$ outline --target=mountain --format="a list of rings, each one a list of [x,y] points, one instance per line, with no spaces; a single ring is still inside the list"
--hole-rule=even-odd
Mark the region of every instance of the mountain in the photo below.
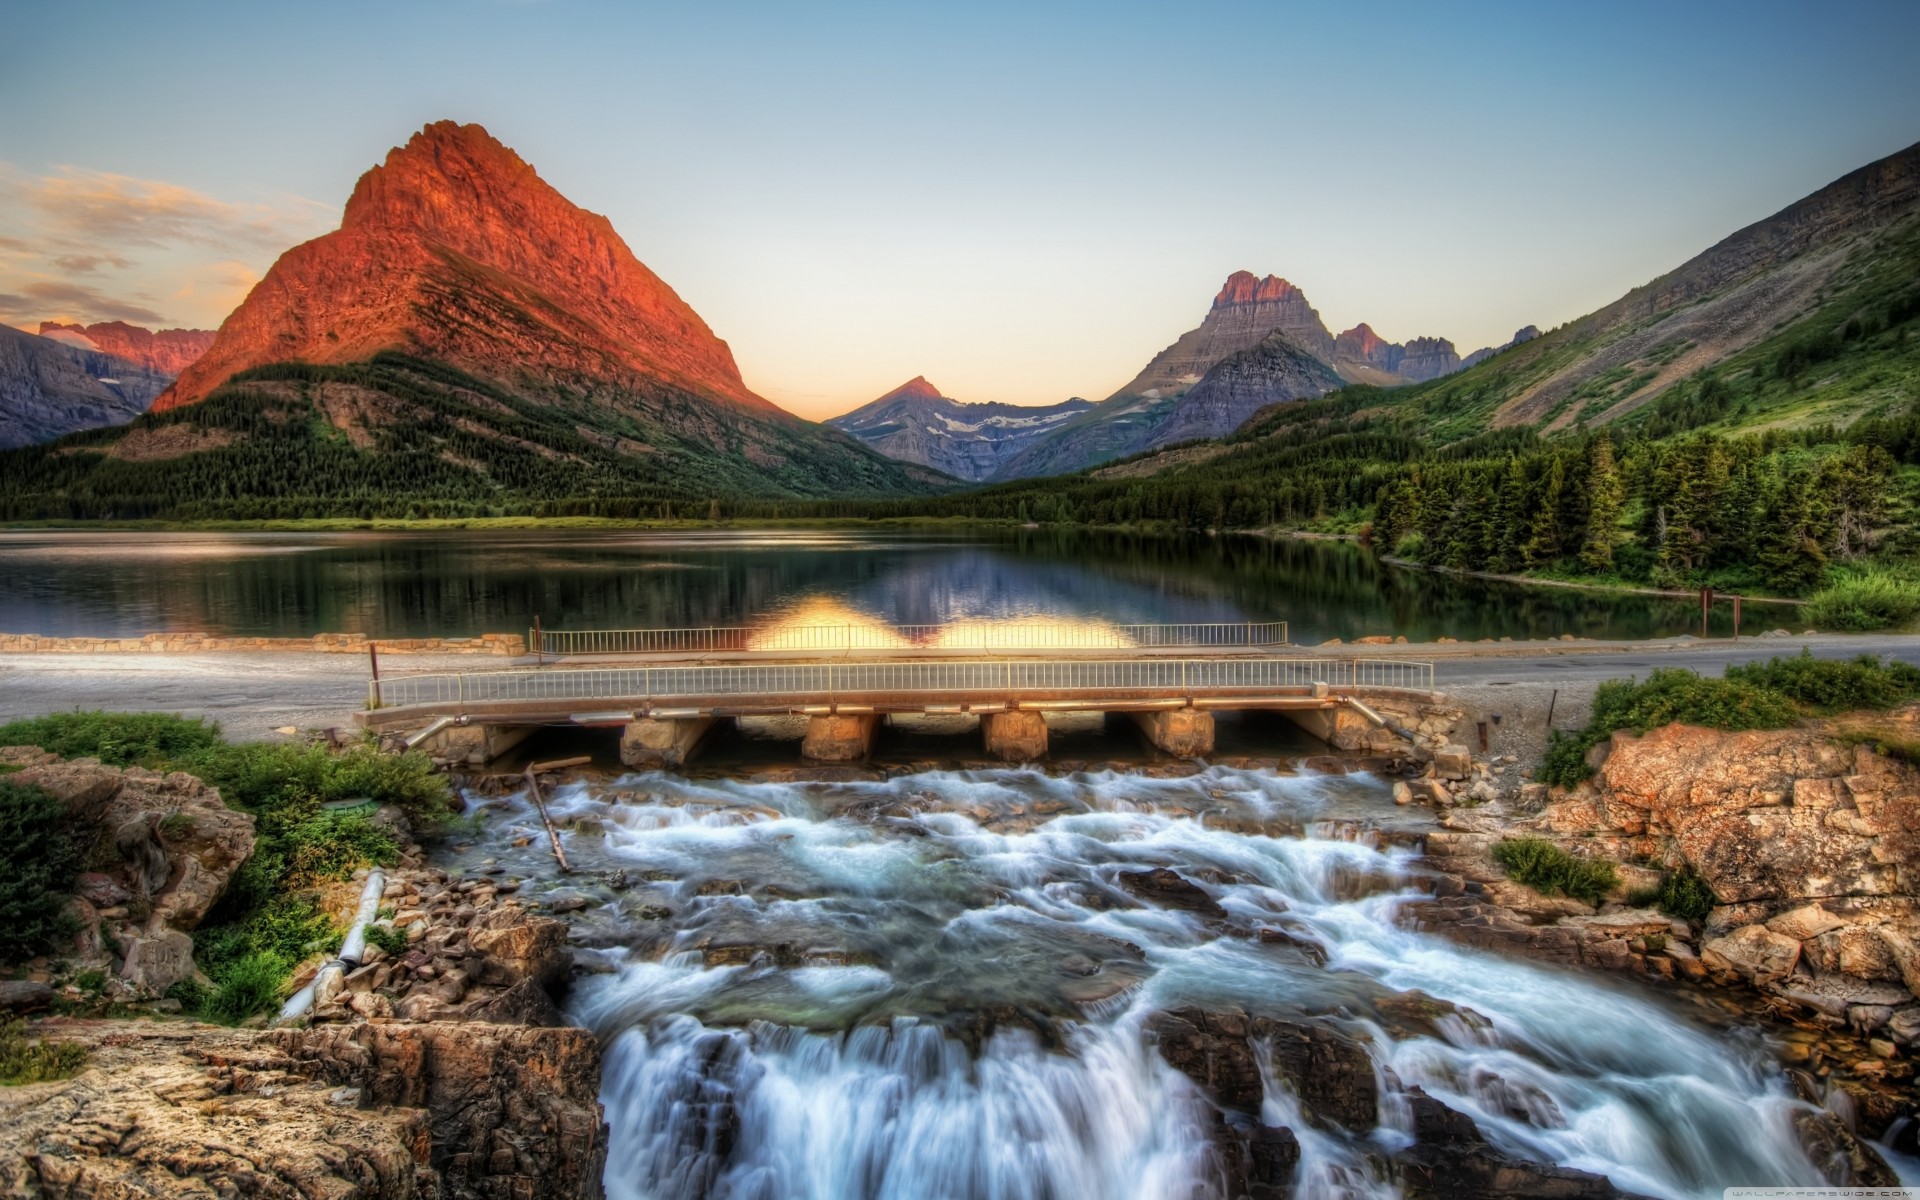
[[[1217,436],[1221,430],[1233,431],[1259,410],[1271,404],[1318,398],[1341,387],[1344,382],[1332,367],[1295,344],[1285,332],[1275,331],[1253,347],[1232,353],[1209,369],[1200,381],[1185,393],[1165,421],[1156,428],[1146,449]]]
[[[1768,596],[1812,596],[1805,623],[1838,630],[1908,625],[1920,614],[1920,148],[1919,144],[1864,167],[1732,235],[1604,308],[1544,333],[1528,328],[1457,373],[1393,389],[1351,384],[1315,402],[1272,404],[1247,420],[1229,441],[1184,446],[1076,477],[1006,485],[889,511],[1008,520],[1037,512],[1046,523],[1135,524],[1222,529],[1302,529],[1359,536],[1378,551],[1439,568]],[[1359,328],[1341,336],[1348,356],[1394,366],[1392,356]]]
[[[1844,337],[1850,320],[1869,317],[1914,282],[1906,240],[1913,236],[1913,215],[1920,212],[1920,143],[1854,171],[1778,212],[1746,227],[1603,308],[1517,346],[1408,400],[1445,417],[1440,432],[1473,433],[1487,428],[1536,427],[1546,433],[1615,423],[1688,386],[1688,381],[1723,364],[1757,357],[1767,372],[1776,366],[1765,349],[1808,340],[1828,348],[1827,337]],[[1818,419],[1845,422],[1898,398],[1900,386],[1864,381],[1831,397]],[[1756,423],[1779,418],[1773,401],[1790,399],[1783,393],[1745,410]]]
[[[868,404],[827,422],[890,458],[920,464],[972,483],[996,478],[1005,464],[1023,449],[1075,415],[1093,406],[1079,397],[1050,406],[1023,406],[1000,403],[966,403],[946,398],[923,377],[916,377]]]
[[[795,418],[746,388],[729,349],[677,294],[638,260],[605,218],[576,207],[479,125],[430,124],[358,180],[336,231],[286,251],[142,420],[117,436],[83,435],[58,468],[10,463],[14,507],[58,514],[83,498],[87,513],[296,514],[348,510],[526,511],[533,506],[648,512],[676,499],[907,494],[951,482],[874,453],[846,434]],[[80,468],[89,464],[106,472],[92,480]],[[146,472],[107,463],[146,463]]]
[[[124,423],[142,414],[172,379],[170,374],[156,372],[135,363],[0,324],[0,450],[51,441],[71,432]]]
[[[1461,362],[1451,342],[1441,338],[1416,338],[1403,345],[1384,341],[1367,323],[1333,336],[1300,288],[1277,276],[1257,277],[1244,269],[1228,276],[1200,325],[1179,337],[1115,394],[1027,446],[1005,463],[998,477],[1006,479],[1067,473],[1183,441],[1228,435],[1252,412],[1247,401],[1264,392],[1272,402],[1313,398],[1346,382],[1395,387],[1430,380],[1459,369]],[[1193,395],[1212,371],[1234,360],[1224,376],[1197,398]],[[1277,333],[1285,347],[1267,343]]]
[[[1541,336],[1541,332],[1536,326],[1528,325],[1517,331],[1509,342],[1497,347],[1485,347],[1470,353],[1461,360],[1461,369],[1470,368],[1498,354]]]
[[[1230,354],[1253,347],[1277,329],[1286,333],[1294,344],[1327,363],[1335,357],[1334,340],[1300,288],[1272,274],[1260,279],[1246,271],[1236,271],[1226,279],[1201,324],[1158,353],[1134,379],[1109,398],[1135,397],[1160,398],[1181,392],[1197,383],[1207,370]]]
[[[138,364],[148,371],[174,378],[201,356],[212,344],[215,334],[212,330],[163,329],[156,332],[120,321],[93,324],[88,326],[42,320],[39,329],[40,334]]]

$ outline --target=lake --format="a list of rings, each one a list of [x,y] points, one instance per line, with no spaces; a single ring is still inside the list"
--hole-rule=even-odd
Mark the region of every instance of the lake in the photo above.
[[[1236,536],[1154,537],[1046,529],[995,532],[719,529],[686,531],[552,530],[313,533],[0,532],[0,633],[119,636],[171,630],[247,636],[304,636],[319,632],[360,632],[374,637],[455,636],[526,629],[537,614],[548,629],[810,624],[932,625],[1035,618],[1140,623],[1286,621],[1299,644],[1390,632],[1413,640],[1552,637],[1636,638],[1698,632],[1698,606],[1684,599],[1517,585],[1390,567],[1355,544]],[[1755,631],[1788,621],[1790,610],[1755,604],[1743,624]],[[1730,633],[1730,611],[1722,603],[1712,632]]]

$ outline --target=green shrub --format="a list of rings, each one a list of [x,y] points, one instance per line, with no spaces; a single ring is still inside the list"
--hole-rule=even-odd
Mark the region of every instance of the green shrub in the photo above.
[[[20,1018],[0,1017],[0,1085],[13,1086],[65,1079],[77,1074],[87,1062],[87,1049],[78,1043],[41,1039],[29,1040],[26,1031],[26,1021]]]
[[[77,931],[68,910],[69,895],[81,864],[81,854],[68,827],[64,805],[44,790],[0,778],[0,961],[19,961],[51,948]]]
[[[1841,579],[1815,593],[1801,611],[1805,619],[1816,628],[1835,631],[1867,631],[1907,626],[1920,617],[1920,581],[1877,570],[1871,570],[1863,574]]]
[[[1589,750],[1617,730],[1628,729],[1638,733],[1676,722],[1727,730],[1781,729],[1797,721],[1799,714],[1787,696],[1742,679],[1704,677],[1683,668],[1656,669],[1643,684],[1632,679],[1607,681],[1596,690],[1591,720],[1581,732],[1570,735],[1555,734],[1551,739],[1539,779],[1548,783],[1570,788],[1592,773],[1584,761]]]
[[[1547,895],[1563,894],[1596,905],[1619,884],[1613,863],[1604,859],[1585,859],[1574,856],[1542,838],[1505,839],[1493,847],[1492,856],[1513,879]]]
[[[284,1000],[293,963],[277,953],[262,951],[247,954],[224,965],[214,977],[214,988],[206,995],[200,1013],[213,1021],[229,1024],[236,1024],[255,1016],[273,1011]]]
[[[161,767],[220,744],[217,725],[167,714],[72,711],[0,725],[0,745],[34,745],[66,758],[94,757],[109,765]]]
[[[1664,878],[1658,890],[1656,902],[1660,910],[1668,915],[1692,922],[1703,921],[1718,901],[1708,884],[1689,867],[1683,867]]]
[[[367,940],[390,956],[397,956],[406,952],[408,942],[405,932],[387,925],[369,924],[366,928]]]
[[[307,819],[287,830],[281,838],[287,870],[284,882],[299,886],[323,880],[341,880],[349,878],[355,869],[368,865],[392,865],[398,858],[398,847],[390,833],[358,812],[334,813],[324,812]]]
[[[1816,659],[1805,649],[1799,656],[1727,667],[1725,677],[1770,689],[1820,714],[1867,709],[1887,709],[1920,695],[1920,668],[1897,662],[1884,664],[1868,654],[1849,660]]]

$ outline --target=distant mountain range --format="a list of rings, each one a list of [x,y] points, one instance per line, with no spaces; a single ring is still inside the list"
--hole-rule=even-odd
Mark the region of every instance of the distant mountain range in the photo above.
[[[210,331],[163,330],[167,348],[157,353],[141,349],[141,338],[155,339],[150,331],[116,322],[98,342],[77,326],[41,325],[53,336],[39,336],[0,324],[0,450],[47,442],[76,431],[123,424],[144,413],[177,374],[166,365],[186,352],[180,348],[186,339],[166,335],[195,335],[211,340]]]
[[[119,321],[88,325],[43,321],[39,325],[39,334],[83,348],[99,351],[169,377],[176,377],[203,354],[213,343],[215,331],[176,328],[154,331]]]
[[[1448,339],[1421,337],[1404,344],[1386,342],[1364,323],[1335,337],[1301,290],[1282,278],[1238,271],[1229,276],[1202,322],[1152,359],[1132,381],[1100,404],[1076,398],[1051,407],[964,403],[942,396],[921,378],[831,422],[886,455],[932,467],[972,482],[1066,473],[1185,441],[1226,436],[1266,405],[1316,398],[1351,383],[1399,386],[1430,380],[1462,369],[1463,362]],[[1530,325],[1505,346],[1474,351],[1463,363],[1476,363],[1539,334]]]
[[[971,483],[998,478],[1007,461],[1072,417],[1093,407],[1090,401],[1076,398],[1051,406],[1027,406],[993,403],[964,403],[945,397],[923,377],[916,377],[870,403],[828,422],[891,458],[924,465]]]
[[[109,513],[282,515],[429,501],[448,511],[526,510],[531,505],[651,515],[664,504],[708,497],[903,495],[952,483],[941,475],[883,457],[843,433],[791,416],[745,387],[729,349],[687,304],[635,257],[605,218],[574,206],[478,125],[429,124],[360,178],[336,231],[287,251],[141,419],[114,436],[92,433],[10,467],[28,493],[16,505],[57,514],[78,495]]]

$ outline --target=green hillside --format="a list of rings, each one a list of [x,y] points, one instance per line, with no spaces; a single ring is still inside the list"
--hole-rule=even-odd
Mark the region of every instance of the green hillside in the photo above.
[[[279,365],[243,372],[202,403],[143,416],[128,425],[76,434],[53,443],[0,454],[0,519],[273,519],[326,516],[456,517],[502,515],[653,517],[668,514],[707,516],[711,502],[795,497],[909,495],[954,486],[945,476],[879,456],[840,432],[800,421],[718,415],[711,403],[661,387],[647,393],[586,394],[561,387],[507,387],[425,360],[387,352],[366,363],[343,366]],[[703,442],[669,432],[696,423],[707,437]]]

